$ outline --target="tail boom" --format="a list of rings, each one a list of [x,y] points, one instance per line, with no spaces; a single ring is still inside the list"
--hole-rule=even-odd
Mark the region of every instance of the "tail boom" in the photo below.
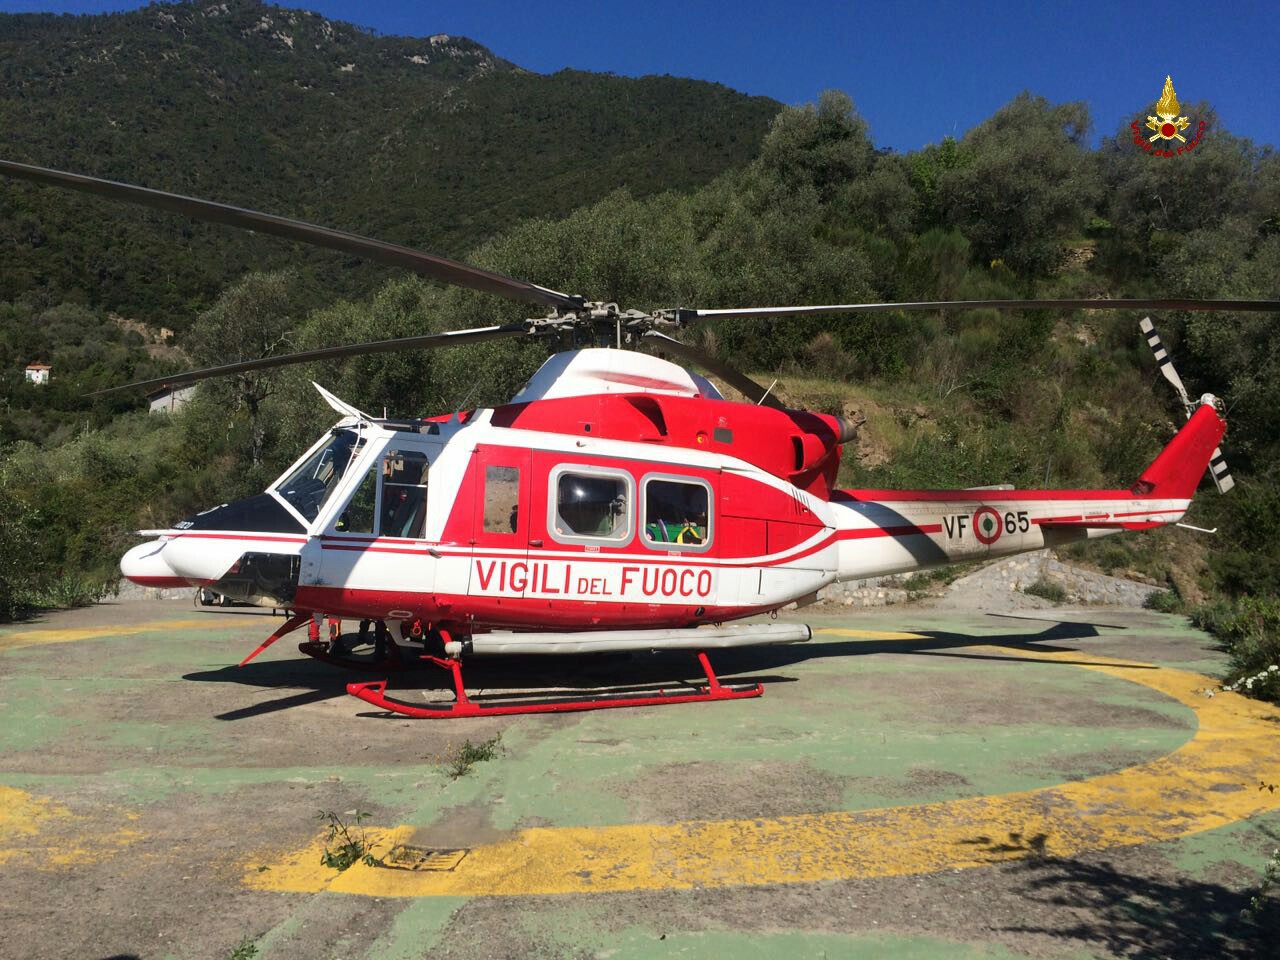
[[[960,562],[976,561],[1133,530],[1147,529],[1181,521],[1225,431],[1225,423],[1214,403],[1204,402],[1130,489],[1094,490],[835,490],[831,503],[835,517],[839,547],[837,580],[859,579]]]

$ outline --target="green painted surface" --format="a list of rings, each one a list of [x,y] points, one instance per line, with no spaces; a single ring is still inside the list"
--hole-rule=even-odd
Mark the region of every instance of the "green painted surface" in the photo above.
[[[272,953],[278,949],[280,945],[297,935],[303,926],[305,918],[303,912],[298,912],[262,935],[254,941],[260,960],[271,960]]]
[[[762,933],[720,931],[659,933],[638,927],[606,932],[600,929],[585,929],[576,925],[558,926],[559,917],[554,916],[525,924],[537,931],[538,939],[556,944],[548,955],[568,957],[593,956],[619,960],[652,960],[675,957],[691,960],[721,960],[730,956],[736,960],[774,960],[778,958],[841,958],[845,960],[873,960],[878,957],[899,960],[1010,960],[1022,956],[994,946],[976,946],[932,938],[897,936],[889,934],[847,935],[799,931]]]
[[[1087,726],[1035,720],[1033,707],[1023,722],[1002,725],[957,723],[954,717],[939,716],[916,723],[904,722],[901,698],[866,683],[854,698],[826,686],[797,695],[777,694],[766,710],[754,700],[705,707],[586,713],[575,723],[533,722],[509,729],[503,738],[504,755],[438,792],[423,792],[411,810],[410,823],[431,823],[443,810],[460,805],[490,803],[492,826],[505,830],[532,823],[572,826],[636,821],[637,812],[625,794],[663,789],[664,773],[674,766],[701,764],[712,779],[717,765],[728,773],[752,764],[768,777],[771,764],[802,765],[848,782],[832,808],[858,809],[1031,789],[1062,781],[1061,768],[1082,755],[1099,756],[1094,773],[1169,753],[1195,733],[1192,712],[1145,689],[1112,678],[1057,666],[997,662],[957,671],[953,664],[910,666],[913,686],[926,693],[930,683],[966,684],[979,693],[990,686],[1002,692],[1012,682],[1028,704],[1053,695],[1086,714],[1092,704],[1126,707],[1120,724],[1093,723]],[[860,677],[901,675],[903,665],[869,660],[858,665]],[[792,669],[808,678],[810,663]],[[1118,755],[1108,767],[1104,756],[1113,750]]]
[[[440,944],[445,928],[459,908],[469,901],[465,898],[433,897],[409,901],[396,917],[387,931],[369,946],[365,956],[366,960],[421,960]]]
[[[177,641],[162,631],[22,649],[31,656],[8,655],[0,685],[0,756],[34,756],[74,738],[102,753],[101,772],[31,774],[16,763],[0,774],[0,783],[56,797],[89,786],[100,801],[146,810],[151,805],[233,796],[267,786],[296,785],[296,809],[281,813],[292,825],[331,803],[338,786],[397,821],[428,827],[472,811],[498,832],[526,825],[604,825],[653,817],[646,800],[679,790],[693,777],[734,790],[746,779],[760,780],[764,797],[778,778],[813,778],[833,787],[823,795],[801,796],[794,813],[887,806],[1029,789],[1114,769],[1175,750],[1195,732],[1192,712],[1145,688],[1066,665],[1000,659],[999,645],[1080,650],[1152,661],[1151,635],[1179,638],[1179,658],[1162,662],[1211,674],[1222,664],[1210,641],[1180,618],[1151,615],[1155,629],[1099,630],[1096,638],[1037,639],[1051,624],[899,609],[867,615],[804,618],[818,627],[926,632],[926,639],[898,644],[818,635],[810,646],[755,672],[796,681],[768,684],[763,700],[506,720],[498,728],[460,722],[450,743],[478,742],[501,728],[501,754],[454,781],[437,751],[420,751],[415,762],[381,763],[377,751],[355,754],[368,762],[278,764],[272,760],[270,715],[261,720],[261,747],[228,751],[218,735],[226,726],[203,699],[198,709],[136,716],[128,705],[149,698],[178,703],[197,674],[203,693],[240,680],[230,667],[270,621],[252,618]],[[887,934],[846,935],[798,930],[757,933],[695,931],[688,915],[682,925],[610,929],[603,914],[568,900],[513,909],[513,922],[547,956],[672,957],[799,957],[1004,958],[1016,956],[993,947]],[[1179,871],[1206,878],[1227,863],[1258,872],[1280,832],[1280,815],[1210,831],[1157,847]],[[351,955],[386,960],[423,956],[441,947],[451,921],[469,901],[454,897],[407,901],[372,942],[351,944]],[[303,929],[308,908],[302,906],[257,941],[265,960]],[[942,690],[966,692],[967,719],[929,709],[930,697]],[[337,737],[357,737],[381,721],[334,713]],[[307,691],[308,673],[296,685],[262,686],[263,702]],[[998,724],[982,716],[985,697],[1006,717]],[[317,729],[314,759],[324,761],[324,730]],[[406,740],[426,727],[403,723]],[[181,620],[192,611],[176,608],[163,614]]]
[[[61,739],[77,724],[73,713],[67,710],[61,698],[53,698],[44,685],[27,685],[10,680],[0,684],[0,754],[36,749],[43,744]]]
[[[448,779],[439,768],[398,765],[383,767],[334,766],[330,767],[200,767],[154,766],[112,770],[106,788],[121,800],[142,805],[161,802],[176,794],[189,793],[201,796],[214,796],[261,784],[292,783],[304,788],[354,782],[375,802],[396,805],[407,803],[421,790],[442,788]],[[44,790],[56,794],[58,787],[71,787],[97,775],[49,774],[31,774],[0,772],[0,784],[32,791]]]
[[[1260,880],[1261,874],[1276,849],[1280,847],[1280,813],[1257,817],[1157,845],[1158,849],[1181,870],[1194,877],[1205,878],[1218,867],[1229,864],[1237,864],[1258,874]],[[1258,789],[1258,784],[1242,785],[1242,789]]]

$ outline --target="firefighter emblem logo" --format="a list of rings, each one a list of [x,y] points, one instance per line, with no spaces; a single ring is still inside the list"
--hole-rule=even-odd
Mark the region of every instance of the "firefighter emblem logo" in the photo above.
[[[1176,140],[1185,143],[1186,139],[1180,133],[1191,124],[1187,116],[1179,116],[1179,105],[1170,76],[1167,76],[1161,96],[1155,105],[1156,115],[1147,117],[1146,127],[1156,132],[1149,138],[1150,143],[1159,140]]]

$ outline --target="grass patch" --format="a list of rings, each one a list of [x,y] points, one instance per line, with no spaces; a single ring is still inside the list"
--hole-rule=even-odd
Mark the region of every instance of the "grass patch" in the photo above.
[[[447,759],[449,776],[455,780],[467,775],[476,763],[485,762],[495,759],[501,752],[499,735],[475,745],[469,739],[453,754]]]
[[[254,960],[259,954],[258,948],[256,944],[252,939],[246,938],[235,948],[231,952],[228,956],[228,960]]]
[[[1022,593],[1038,597],[1054,603],[1063,603],[1068,599],[1066,590],[1060,585],[1041,578],[1022,588]]]

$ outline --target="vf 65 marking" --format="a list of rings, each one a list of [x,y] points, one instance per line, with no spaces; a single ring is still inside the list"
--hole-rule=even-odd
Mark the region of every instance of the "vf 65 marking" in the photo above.
[[[1009,511],[1002,514],[993,507],[984,506],[979,508],[972,514],[955,514],[943,517],[943,526],[947,540],[958,540],[963,539],[968,529],[972,529],[973,534],[982,545],[993,545],[1002,534],[1025,533],[1029,531],[1030,523],[1027,511]]]

